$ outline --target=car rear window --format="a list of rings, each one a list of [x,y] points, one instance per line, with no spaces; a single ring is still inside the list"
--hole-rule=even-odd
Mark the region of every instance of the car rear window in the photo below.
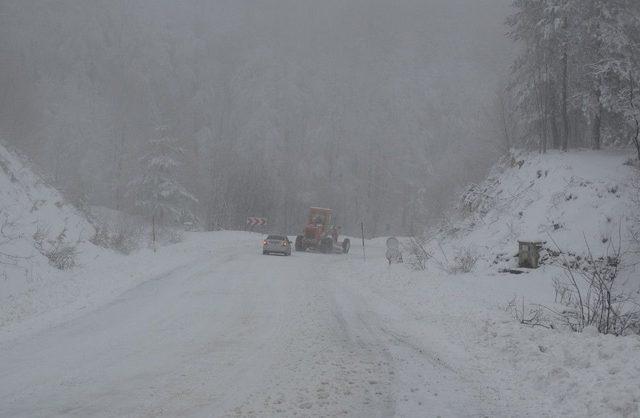
[[[269,235],[267,238],[267,240],[278,240],[282,241],[286,240],[286,237],[277,235]]]

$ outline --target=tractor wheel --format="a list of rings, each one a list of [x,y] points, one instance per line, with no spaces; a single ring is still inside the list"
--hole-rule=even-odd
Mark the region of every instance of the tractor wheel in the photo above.
[[[320,243],[320,251],[323,253],[328,254],[332,252],[333,250],[333,241],[331,238],[327,237],[328,238],[323,238]]]
[[[348,254],[350,249],[350,240],[345,238],[342,244],[343,253],[346,254]]]
[[[295,244],[295,250],[298,252],[305,252],[304,239],[302,235],[300,235],[296,237]]]

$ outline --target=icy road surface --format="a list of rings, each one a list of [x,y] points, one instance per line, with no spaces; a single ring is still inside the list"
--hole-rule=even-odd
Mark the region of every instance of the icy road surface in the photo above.
[[[411,339],[404,328],[426,322],[360,288],[349,277],[363,275],[364,264],[357,249],[349,256],[296,253],[290,257],[262,256],[256,236],[246,234],[208,251],[197,261],[152,277],[105,305],[56,326],[23,337],[0,339],[0,415],[6,417],[71,416],[340,416],[385,417],[397,415],[450,416],[474,416],[493,415],[493,401],[486,388],[460,374],[438,356],[438,346]]]

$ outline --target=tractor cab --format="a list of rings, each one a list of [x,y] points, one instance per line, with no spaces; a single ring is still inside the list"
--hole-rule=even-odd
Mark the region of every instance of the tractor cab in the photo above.
[[[295,244],[296,251],[305,251],[308,249],[316,249],[324,253],[348,253],[350,246],[350,242],[348,238],[341,242],[338,242],[338,238],[339,228],[332,225],[332,210],[324,208],[312,207],[309,212],[309,216],[302,235],[297,236]]]
[[[310,239],[318,240],[322,239],[330,229],[332,214],[332,210],[330,209],[312,207],[309,212],[307,224],[305,227],[304,234],[305,238]]]

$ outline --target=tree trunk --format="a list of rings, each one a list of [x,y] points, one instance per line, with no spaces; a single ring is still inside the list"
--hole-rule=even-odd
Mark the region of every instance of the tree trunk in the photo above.
[[[547,144],[548,140],[547,136],[546,117],[545,113],[544,115],[543,113],[541,122],[542,126],[542,138],[541,149],[541,153],[546,154],[547,150]]]
[[[601,116],[598,111],[594,118],[592,129],[592,145],[594,150],[597,150],[601,149]]]
[[[116,153],[117,163],[116,165],[117,169],[116,175],[115,194],[115,201],[116,210],[122,210],[123,206],[123,202],[122,201],[124,193],[122,189],[123,189],[123,161],[124,157],[125,135],[125,129],[124,124],[120,130],[120,139],[117,145]]]
[[[540,140],[540,145],[539,152],[543,154],[546,153],[547,144],[546,127],[546,116],[544,96],[545,96],[544,91],[542,86],[537,86],[537,98],[538,116],[537,127],[539,131],[538,133]]]
[[[557,107],[556,98],[553,92],[554,89],[552,85],[549,97],[551,103],[550,108],[550,113],[549,115],[551,132],[552,136],[553,146],[554,149],[560,149],[561,144],[560,133],[558,128],[557,117]]]
[[[541,130],[542,136],[541,153],[546,154],[548,147],[548,115],[546,103],[544,99],[545,93],[543,93],[542,107],[541,118]]]
[[[640,161],[640,123],[636,115],[635,119],[635,123],[636,127],[634,140],[633,141],[635,145],[637,153],[638,160]]]
[[[601,128],[602,122],[599,108],[597,112],[593,118],[593,124],[591,132],[591,138],[593,142],[593,149],[599,150],[601,146]]]
[[[566,50],[567,47],[565,45],[565,50],[563,54],[562,61],[563,68],[562,85],[562,116],[563,124],[562,147],[563,152],[568,150],[569,134],[568,102],[568,54]],[[566,24],[566,17],[565,19],[565,26]]]
[[[506,154],[510,151],[511,147],[511,138],[508,112],[506,108],[507,105],[505,96],[506,96],[505,90],[500,90],[497,95],[497,102],[500,120],[500,124],[502,125],[503,135],[503,142],[504,148],[503,152]]]
[[[549,93],[547,93],[548,87],[547,83],[541,81],[542,85],[539,90],[540,115],[541,143],[541,148],[540,152],[544,154],[547,152],[548,144],[548,126],[547,124],[548,120],[547,116],[548,116],[547,106],[548,102],[547,98]],[[546,79],[540,75],[540,80]]]
[[[594,150],[599,150],[601,147],[601,118],[602,114],[601,95],[599,86],[594,92],[595,102],[595,109],[593,118],[592,129],[592,146]]]
[[[630,104],[634,115],[635,127],[636,127],[635,131],[635,135],[633,138],[633,142],[636,148],[638,159],[640,162],[640,121],[638,120],[638,116],[635,110],[636,110],[634,102],[634,91],[635,85],[633,75],[630,75]]]

